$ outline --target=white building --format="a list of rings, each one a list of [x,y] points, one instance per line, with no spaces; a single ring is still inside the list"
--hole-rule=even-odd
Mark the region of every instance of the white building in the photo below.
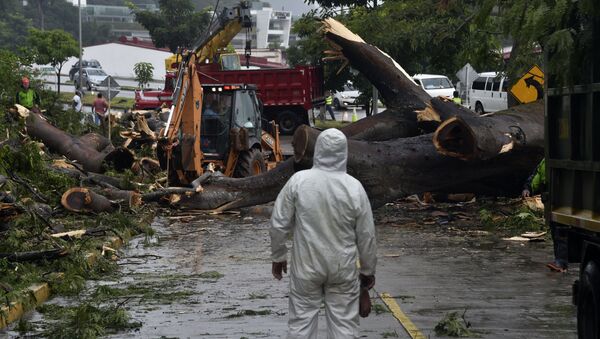
[[[288,11],[278,11],[268,7],[259,8],[255,9],[254,6],[251,10],[253,24],[253,28],[249,35],[252,42],[252,48],[264,49],[269,48],[283,47],[285,48],[289,47],[290,32],[292,21],[292,13]],[[241,49],[245,48],[246,34],[245,29],[233,38],[232,43],[235,48]]]
[[[114,77],[131,79],[135,78],[135,74],[133,70],[135,64],[139,62],[150,62],[154,67],[154,74],[153,78],[160,81],[165,79],[165,59],[171,55],[169,51],[148,47],[144,47],[128,42],[115,42],[86,47],[84,49],[82,58],[85,60],[94,59],[98,60],[106,73]],[[67,74],[74,63],[78,61],[78,58],[70,58],[62,69],[62,74]]]

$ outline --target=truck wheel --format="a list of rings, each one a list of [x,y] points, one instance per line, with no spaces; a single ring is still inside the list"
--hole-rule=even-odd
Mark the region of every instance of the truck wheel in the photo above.
[[[600,265],[593,261],[587,263],[584,269],[580,274],[580,280],[579,285],[577,310],[578,330],[578,337],[581,339],[596,339],[600,338]]]
[[[477,102],[475,108],[475,112],[479,115],[481,115],[485,113],[483,106],[480,102]]]
[[[239,156],[237,165],[235,171],[235,177],[247,177],[257,175],[266,172],[266,166],[264,158],[262,153],[258,148],[254,148],[247,151],[241,152]]]
[[[337,98],[334,98],[334,102],[333,103],[336,110],[341,110],[342,108],[340,102]]]
[[[297,117],[295,113],[291,111],[283,111],[278,114],[277,118],[277,122],[279,125],[280,132],[283,134],[292,134],[298,126]]]

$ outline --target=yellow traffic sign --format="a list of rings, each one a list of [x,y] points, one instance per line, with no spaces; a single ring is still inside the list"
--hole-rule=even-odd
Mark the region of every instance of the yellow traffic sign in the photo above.
[[[510,92],[521,104],[528,103],[543,99],[544,72],[536,65],[535,65],[526,73],[511,87]]]

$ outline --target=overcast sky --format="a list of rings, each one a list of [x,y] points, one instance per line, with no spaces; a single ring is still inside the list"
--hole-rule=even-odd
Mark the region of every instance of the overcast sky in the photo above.
[[[262,0],[271,4],[272,8],[276,10],[281,10],[282,6],[286,11],[291,11],[293,16],[298,16],[308,11],[312,8],[319,7],[315,5],[308,6],[310,5],[305,4],[303,0]]]

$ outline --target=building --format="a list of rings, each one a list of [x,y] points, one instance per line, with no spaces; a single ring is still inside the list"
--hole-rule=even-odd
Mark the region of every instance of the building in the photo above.
[[[288,11],[278,11],[268,7],[264,7],[263,3],[253,2],[251,10],[252,19],[253,23],[253,27],[249,35],[251,42],[251,47],[260,49],[275,48],[283,47],[288,49],[290,36],[292,13]],[[232,45],[237,49],[243,49],[245,46],[246,36],[246,32],[242,31],[232,39]]]
[[[134,65],[139,62],[150,62],[154,67],[154,80],[161,81],[165,79],[165,59],[172,55],[168,50],[155,48],[151,43],[134,38],[132,39],[120,39],[120,41],[85,47],[83,49],[83,59],[87,60],[92,59],[98,60],[106,73],[114,77],[119,78],[131,79],[135,78]],[[63,68],[63,73],[68,73],[72,65],[79,60],[74,57],[69,59]]]

